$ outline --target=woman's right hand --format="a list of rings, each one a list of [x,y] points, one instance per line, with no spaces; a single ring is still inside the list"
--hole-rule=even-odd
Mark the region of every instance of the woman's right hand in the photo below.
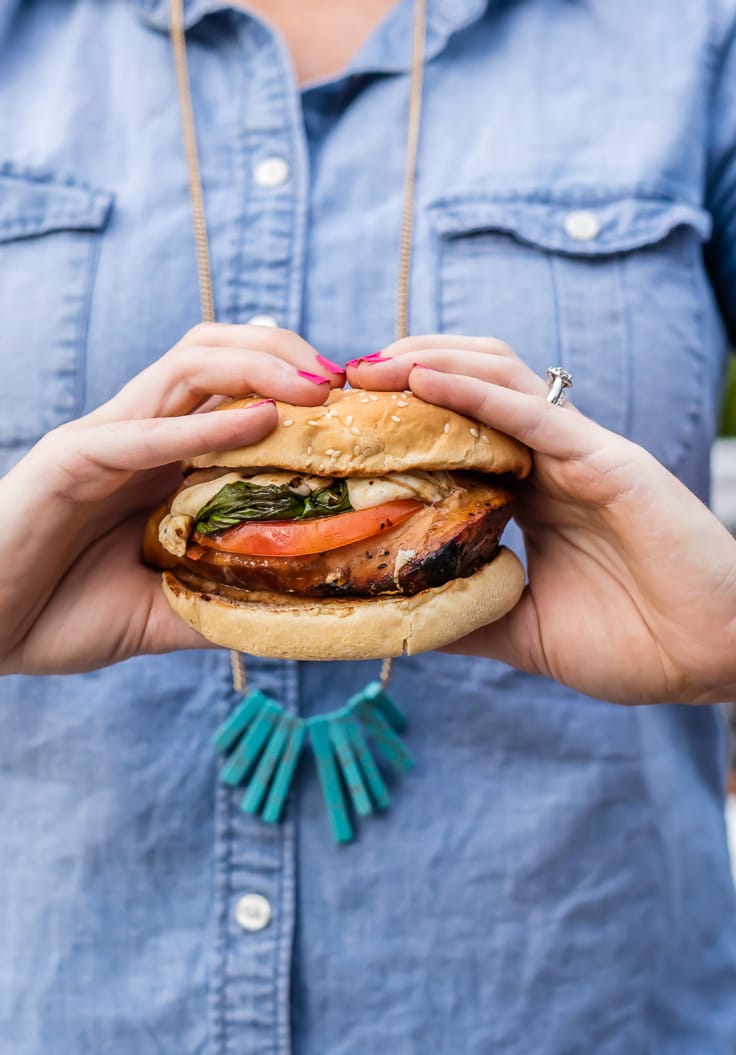
[[[331,388],[343,384],[344,374],[317,359],[313,348],[292,332],[261,327],[203,324],[194,328],[169,352],[129,382],[117,395],[92,413],[48,433],[0,482],[3,529],[0,539],[0,673],[65,673],[93,669],[139,654],[210,646],[173,615],[160,589],[160,576],[140,563],[141,534],[149,510],[175,488],[180,478],[179,460],[216,450],[257,441],[273,429],[279,417],[268,397],[308,406],[324,403]],[[257,391],[267,402],[242,410],[219,414],[211,408],[211,395],[236,396]]]

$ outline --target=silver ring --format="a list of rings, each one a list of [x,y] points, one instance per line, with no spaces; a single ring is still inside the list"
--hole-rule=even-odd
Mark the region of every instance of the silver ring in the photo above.
[[[573,379],[571,374],[560,366],[555,367],[549,367],[546,372],[549,387],[549,391],[546,398],[548,402],[558,406],[564,405],[566,398],[566,389],[573,386]]]

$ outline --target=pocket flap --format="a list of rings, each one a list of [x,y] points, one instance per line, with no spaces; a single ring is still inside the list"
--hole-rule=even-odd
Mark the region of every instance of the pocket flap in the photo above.
[[[47,175],[37,175],[0,167],[0,243],[21,238],[33,237],[60,230],[97,230],[105,225],[112,202],[112,195],[106,192],[93,190],[79,183],[58,181]]]
[[[539,197],[513,197],[503,198],[479,195],[443,199],[431,205],[429,211],[434,228],[443,236],[451,238],[489,232],[508,234],[518,241],[543,250],[574,255],[603,255],[629,251],[662,241],[677,227],[687,226],[695,230],[701,239],[708,240],[712,227],[711,215],[705,210],[685,202],[663,198],[623,197],[607,200],[588,198],[543,199]]]

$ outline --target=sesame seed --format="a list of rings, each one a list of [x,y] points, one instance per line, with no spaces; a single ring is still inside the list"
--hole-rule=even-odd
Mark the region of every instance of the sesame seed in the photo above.
[[[334,458],[338,458],[342,455],[342,451],[335,448],[332,452],[331,456]]]
[[[369,394],[369,400],[374,401],[378,401],[378,396],[374,394]]]
[[[488,436],[485,434],[481,434],[481,438],[484,443],[489,444],[490,442]]]
[[[294,420],[292,419],[285,419],[282,423],[283,426],[286,427],[292,426],[294,424]]]
[[[391,415],[391,420],[397,423],[400,423],[401,419],[397,416],[395,415]]]
[[[391,399],[395,401],[396,400],[398,399],[398,395],[396,393],[392,393],[391,395]]]
[[[401,400],[397,401],[397,407],[406,407],[410,404],[405,400]]]
[[[471,436],[476,439],[479,438],[479,433],[478,429],[474,427],[470,427],[469,431],[470,431]]]
[[[313,448],[311,445],[307,447],[307,449],[306,453],[309,455],[313,454]]]
[[[403,393],[404,396],[410,397],[412,394],[411,390],[404,390]]]
[[[356,426],[352,426],[350,429],[351,434],[355,436],[360,436],[361,434],[361,430]]]
[[[317,426],[320,424],[317,420],[313,419],[308,419],[307,424],[311,426]]]
[[[360,453],[361,449],[359,445],[355,445],[353,449],[353,453],[354,455],[358,455]]]
[[[450,431],[450,424],[446,422],[443,427],[443,429],[445,433],[449,433]]]
[[[305,467],[309,468],[311,467],[313,463],[313,459],[311,458],[309,458],[304,461]]]
[[[361,397],[359,401],[361,403],[368,403],[369,401],[369,399],[364,397]]]
[[[349,427],[352,425],[353,421],[353,415],[348,415],[345,421],[345,424]]]

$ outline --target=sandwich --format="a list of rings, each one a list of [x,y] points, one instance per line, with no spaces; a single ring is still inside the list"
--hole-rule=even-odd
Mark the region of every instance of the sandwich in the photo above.
[[[191,627],[216,645],[265,657],[316,660],[383,658],[441,648],[508,613],[524,589],[524,571],[512,552],[499,543],[513,508],[513,483],[529,474],[530,451],[511,438],[455,412],[425,402],[409,392],[375,392],[335,389],[323,407],[300,407],[278,402],[279,424],[267,437],[251,445],[201,456],[184,466],[184,479],[174,494],[151,515],[144,534],[143,560],[163,572],[162,587],[173,610]],[[258,400],[255,396],[223,404],[222,413]]]

